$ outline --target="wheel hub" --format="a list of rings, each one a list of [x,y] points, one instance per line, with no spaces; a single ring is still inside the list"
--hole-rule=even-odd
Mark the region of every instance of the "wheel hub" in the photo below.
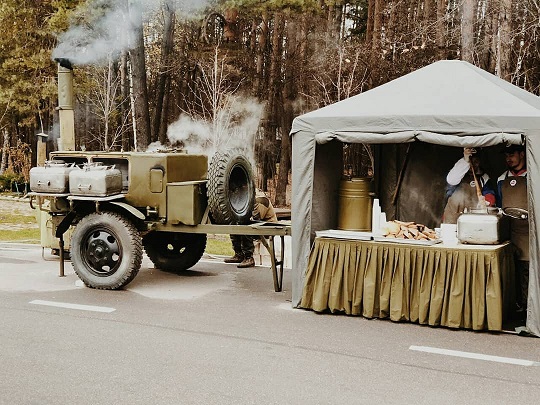
[[[119,245],[114,235],[104,230],[97,230],[88,235],[86,246],[86,250],[83,254],[87,261],[91,270],[95,275],[102,276],[107,276],[113,274],[116,270],[121,254]]]

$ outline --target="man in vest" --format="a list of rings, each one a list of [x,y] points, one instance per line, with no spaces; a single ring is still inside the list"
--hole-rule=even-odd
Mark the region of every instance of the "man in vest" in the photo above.
[[[238,263],[237,267],[242,268],[255,267],[255,262],[253,255],[255,247],[254,244],[254,239],[258,239],[256,236],[240,235],[231,235],[231,240],[235,254],[231,257],[224,260],[227,263]],[[270,201],[263,192],[257,190],[254,207],[252,214],[252,219],[256,221],[271,222],[277,222],[277,217]]]
[[[498,206],[504,208],[519,208],[528,210],[527,175],[527,171],[525,149],[524,145],[506,145],[503,151],[508,169],[500,175],[497,182],[498,196]],[[510,218],[510,239],[517,249],[516,279],[518,312],[525,311],[527,306],[528,292],[529,268],[529,225],[528,220]]]
[[[447,201],[443,216],[443,223],[456,224],[459,216],[465,209],[476,208],[483,208],[496,205],[496,198],[494,188],[489,176],[484,171],[481,164],[480,151],[473,148],[464,148],[463,158],[457,161],[447,176],[447,186],[446,193]],[[478,196],[476,180],[481,191],[481,198]]]

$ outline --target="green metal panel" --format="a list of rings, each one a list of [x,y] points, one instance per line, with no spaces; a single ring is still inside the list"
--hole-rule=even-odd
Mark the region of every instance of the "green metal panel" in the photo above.
[[[137,208],[144,208],[149,207],[157,211],[158,217],[167,218],[167,184],[172,183],[196,181],[203,181],[207,180],[208,158],[204,155],[192,155],[185,153],[103,152],[87,152],[75,151],[73,152],[56,152],[51,154],[51,159],[57,159],[80,164],[91,162],[102,162],[106,165],[115,165],[122,173],[124,193],[126,194],[125,202]],[[197,218],[199,213],[190,213],[188,217]],[[206,206],[206,194],[202,197]],[[198,203],[193,205],[194,209],[198,207]]]
[[[208,160],[207,156],[203,155],[173,154],[170,154],[167,158],[167,183],[204,180],[207,180]]]
[[[200,181],[167,183],[167,223],[174,224],[196,225],[200,223],[202,219],[207,206],[206,189],[206,180]]]

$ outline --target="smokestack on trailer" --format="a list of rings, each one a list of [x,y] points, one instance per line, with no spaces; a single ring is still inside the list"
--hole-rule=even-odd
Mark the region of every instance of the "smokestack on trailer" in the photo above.
[[[37,134],[38,139],[37,140],[37,166],[43,166],[45,165],[46,157],[46,143],[48,136],[48,135],[44,133],[41,133]]]
[[[60,129],[60,137],[58,141],[58,149],[61,150],[71,151],[75,150],[74,118],[73,103],[73,68],[69,59],[61,58],[56,58],[55,60],[58,64],[58,105]]]

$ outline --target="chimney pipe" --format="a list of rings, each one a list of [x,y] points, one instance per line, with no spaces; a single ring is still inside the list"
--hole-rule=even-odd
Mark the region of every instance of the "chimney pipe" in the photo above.
[[[63,58],[56,58],[55,60],[58,64],[58,105],[60,129],[60,137],[58,143],[58,150],[75,150],[74,117],[73,106],[73,69],[69,59]]]
[[[37,166],[43,166],[45,165],[46,157],[46,143],[48,136],[47,134],[43,133],[38,133],[37,136],[38,137],[37,142]]]

